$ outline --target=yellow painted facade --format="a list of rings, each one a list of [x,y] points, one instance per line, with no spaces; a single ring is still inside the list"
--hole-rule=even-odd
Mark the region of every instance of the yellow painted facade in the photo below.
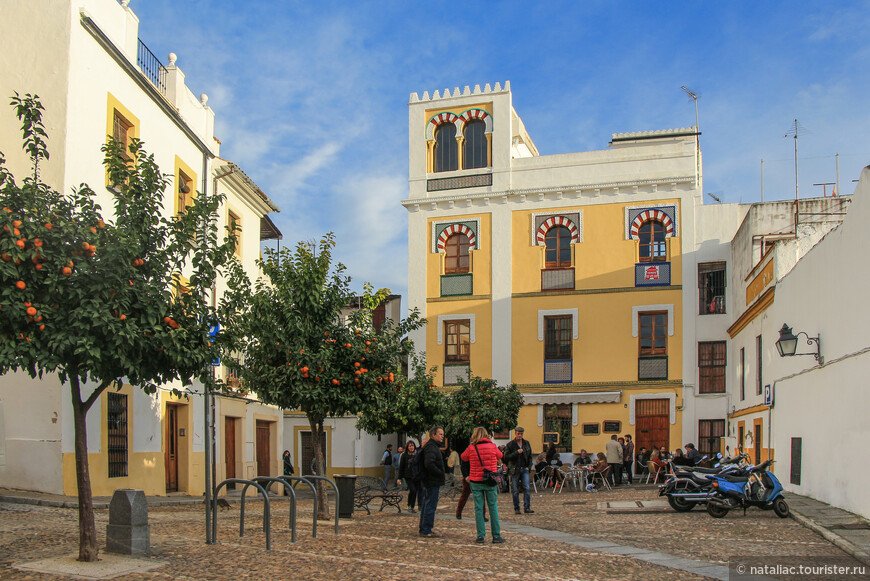
[[[691,223],[700,195],[699,151],[693,129],[615,135],[608,150],[541,157],[512,106],[509,84],[472,92],[412,95],[409,105],[409,197],[401,203],[409,210],[409,306],[422,308],[428,325],[414,340],[425,345],[427,365],[440,368],[435,380],[444,388],[457,372],[444,370],[447,343],[446,324],[455,319],[470,319],[469,373],[517,385],[526,399],[518,419],[535,451],[543,449],[545,431],[559,425],[559,437],[571,435],[566,452],[601,452],[613,433],[626,434],[673,449],[684,445],[684,363],[693,366],[694,352],[684,353],[685,291],[698,283],[694,273],[683,273],[684,261],[694,269],[682,250],[695,244],[691,228],[683,239],[683,215]],[[487,111],[490,166],[471,170],[436,172],[432,163],[434,123],[451,123],[445,112],[456,114],[475,108]],[[453,231],[448,230],[438,246],[439,233],[449,226],[474,233],[468,274],[445,274],[447,240]],[[570,240],[570,263],[547,264],[545,234],[556,225],[567,228]],[[662,235],[642,253],[638,228],[653,220]],[[653,333],[661,344],[641,349],[642,331]],[[547,324],[551,325],[552,354],[546,363]],[[570,336],[570,360],[566,354],[566,334]],[[458,283],[471,277],[471,287]]]

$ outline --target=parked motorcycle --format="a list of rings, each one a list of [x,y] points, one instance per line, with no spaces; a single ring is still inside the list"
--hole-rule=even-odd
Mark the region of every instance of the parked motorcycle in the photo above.
[[[675,470],[673,475],[660,487],[659,496],[667,496],[670,507],[679,512],[689,512],[697,505],[706,503],[712,490],[712,481],[708,476],[729,474],[736,475],[745,475],[743,464],[747,458],[746,454],[741,454],[735,457],[722,459],[722,454],[717,455],[721,462],[712,468],[690,467],[680,467]]]
[[[748,507],[755,506],[764,510],[773,510],[778,517],[785,518],[789,516],[789,507],[782,493],[783,488],[780,482],[768,468],[773,462],[769,460],[760,465],[750,468],[748,476],[718,475],[710,475],[712,490],[707,502],[707,511],[713,518],[723,518],[733,508],[744,508],[744,513]]]

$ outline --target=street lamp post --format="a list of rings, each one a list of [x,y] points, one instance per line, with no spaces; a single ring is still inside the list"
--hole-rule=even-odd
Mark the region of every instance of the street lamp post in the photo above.
[[[800,332],[796,335],[792,333],[792,328],[785,323],[780,330],[780,337],[775,343],[780,356],[783,357],[810,355],[814,356],[818,363],[822,365],[824,360],[820,352],[820,335],[811,338],[806,332]],[[796,353],[798,341],[800,335],[804,335],[808,345],[816,345],[816,353]]]

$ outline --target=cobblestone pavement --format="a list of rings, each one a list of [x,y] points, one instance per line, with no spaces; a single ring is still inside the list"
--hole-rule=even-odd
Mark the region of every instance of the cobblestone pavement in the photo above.
[[[685,514],[662,509],[608,510],[603,502],[658,499],[654,488],[628,487],[595,494],[572,492],[533,494],[534,515],[514,515],[510,495],[499,495],[499,507],[507,544],[476,546],[472,504],[466,507],[463,521],[454,520],[455,501],[447,497],[440,502],[435,530],[443,534],[441,539],[423,539],[417,536],[418,515],[390,509],[341,521],[339,536],[333,534],[332,522],[319,521],[317,539],[311,538],[312,501],[300,500],[296,544],[290,543],[287,501],[272,503],[272,551],[265,551],[261,503],[249,503],[246,510],[245,537],[239,538],[239,504],[219,514],[218,545],[204,545],[204,514],[202,505],[150,507],[152,558],[167,563],[154,571],[129,575],[122,579],[225,579],[237,577],[378,580],[518,578],[559,581],[573,579],[626,579],[663,580],[702,579],[701,575],[653,564],[628,556],[592,549],[535,534],[535,530],[555,531],[722,565],[732,556],[848,556],[832,544],[791,519],[780,519],[771,512],[734,510],[724,519],[713,519],[700,509]],[[12,565],[77,551],[77,511],[68,509],[37,506],[0,504],[0,579],[57,579],[51,575],[17,571]],[[108,511],[96,511],[99,544],[103,547]]]

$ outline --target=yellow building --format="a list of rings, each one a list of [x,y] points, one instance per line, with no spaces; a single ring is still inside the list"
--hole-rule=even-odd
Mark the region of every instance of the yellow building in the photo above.
[[[428,320],[427,327],[413,338],[418,349],[425,349],[428,364],[440,367],[439,382],[446,387],[471,374],[518,384],[525,397],[519,420],[535,450],[553,440],[561,452],[602,451],[612,434],[632,434],[638,447],[666,446],[669,450],[684,445],[684,399],[694,392],[683,381],[686,368],[694,385],[695,353],[684,361],[684,326],[694,323],[692,309],[684,321],[684,301],[693,306],[696,294],[684,292],[684,271],[689,264],[688,286],[695,286],[694,263],[686,249],[694,248],[693,210],[700,201],[700,155],[695,128],[613,135],[608,150],[541,156],[512,105],[510,85],[489,87],[410,95],[409,111],[410,192],[403,204],[409,212],[409,308],[418,307]]]

